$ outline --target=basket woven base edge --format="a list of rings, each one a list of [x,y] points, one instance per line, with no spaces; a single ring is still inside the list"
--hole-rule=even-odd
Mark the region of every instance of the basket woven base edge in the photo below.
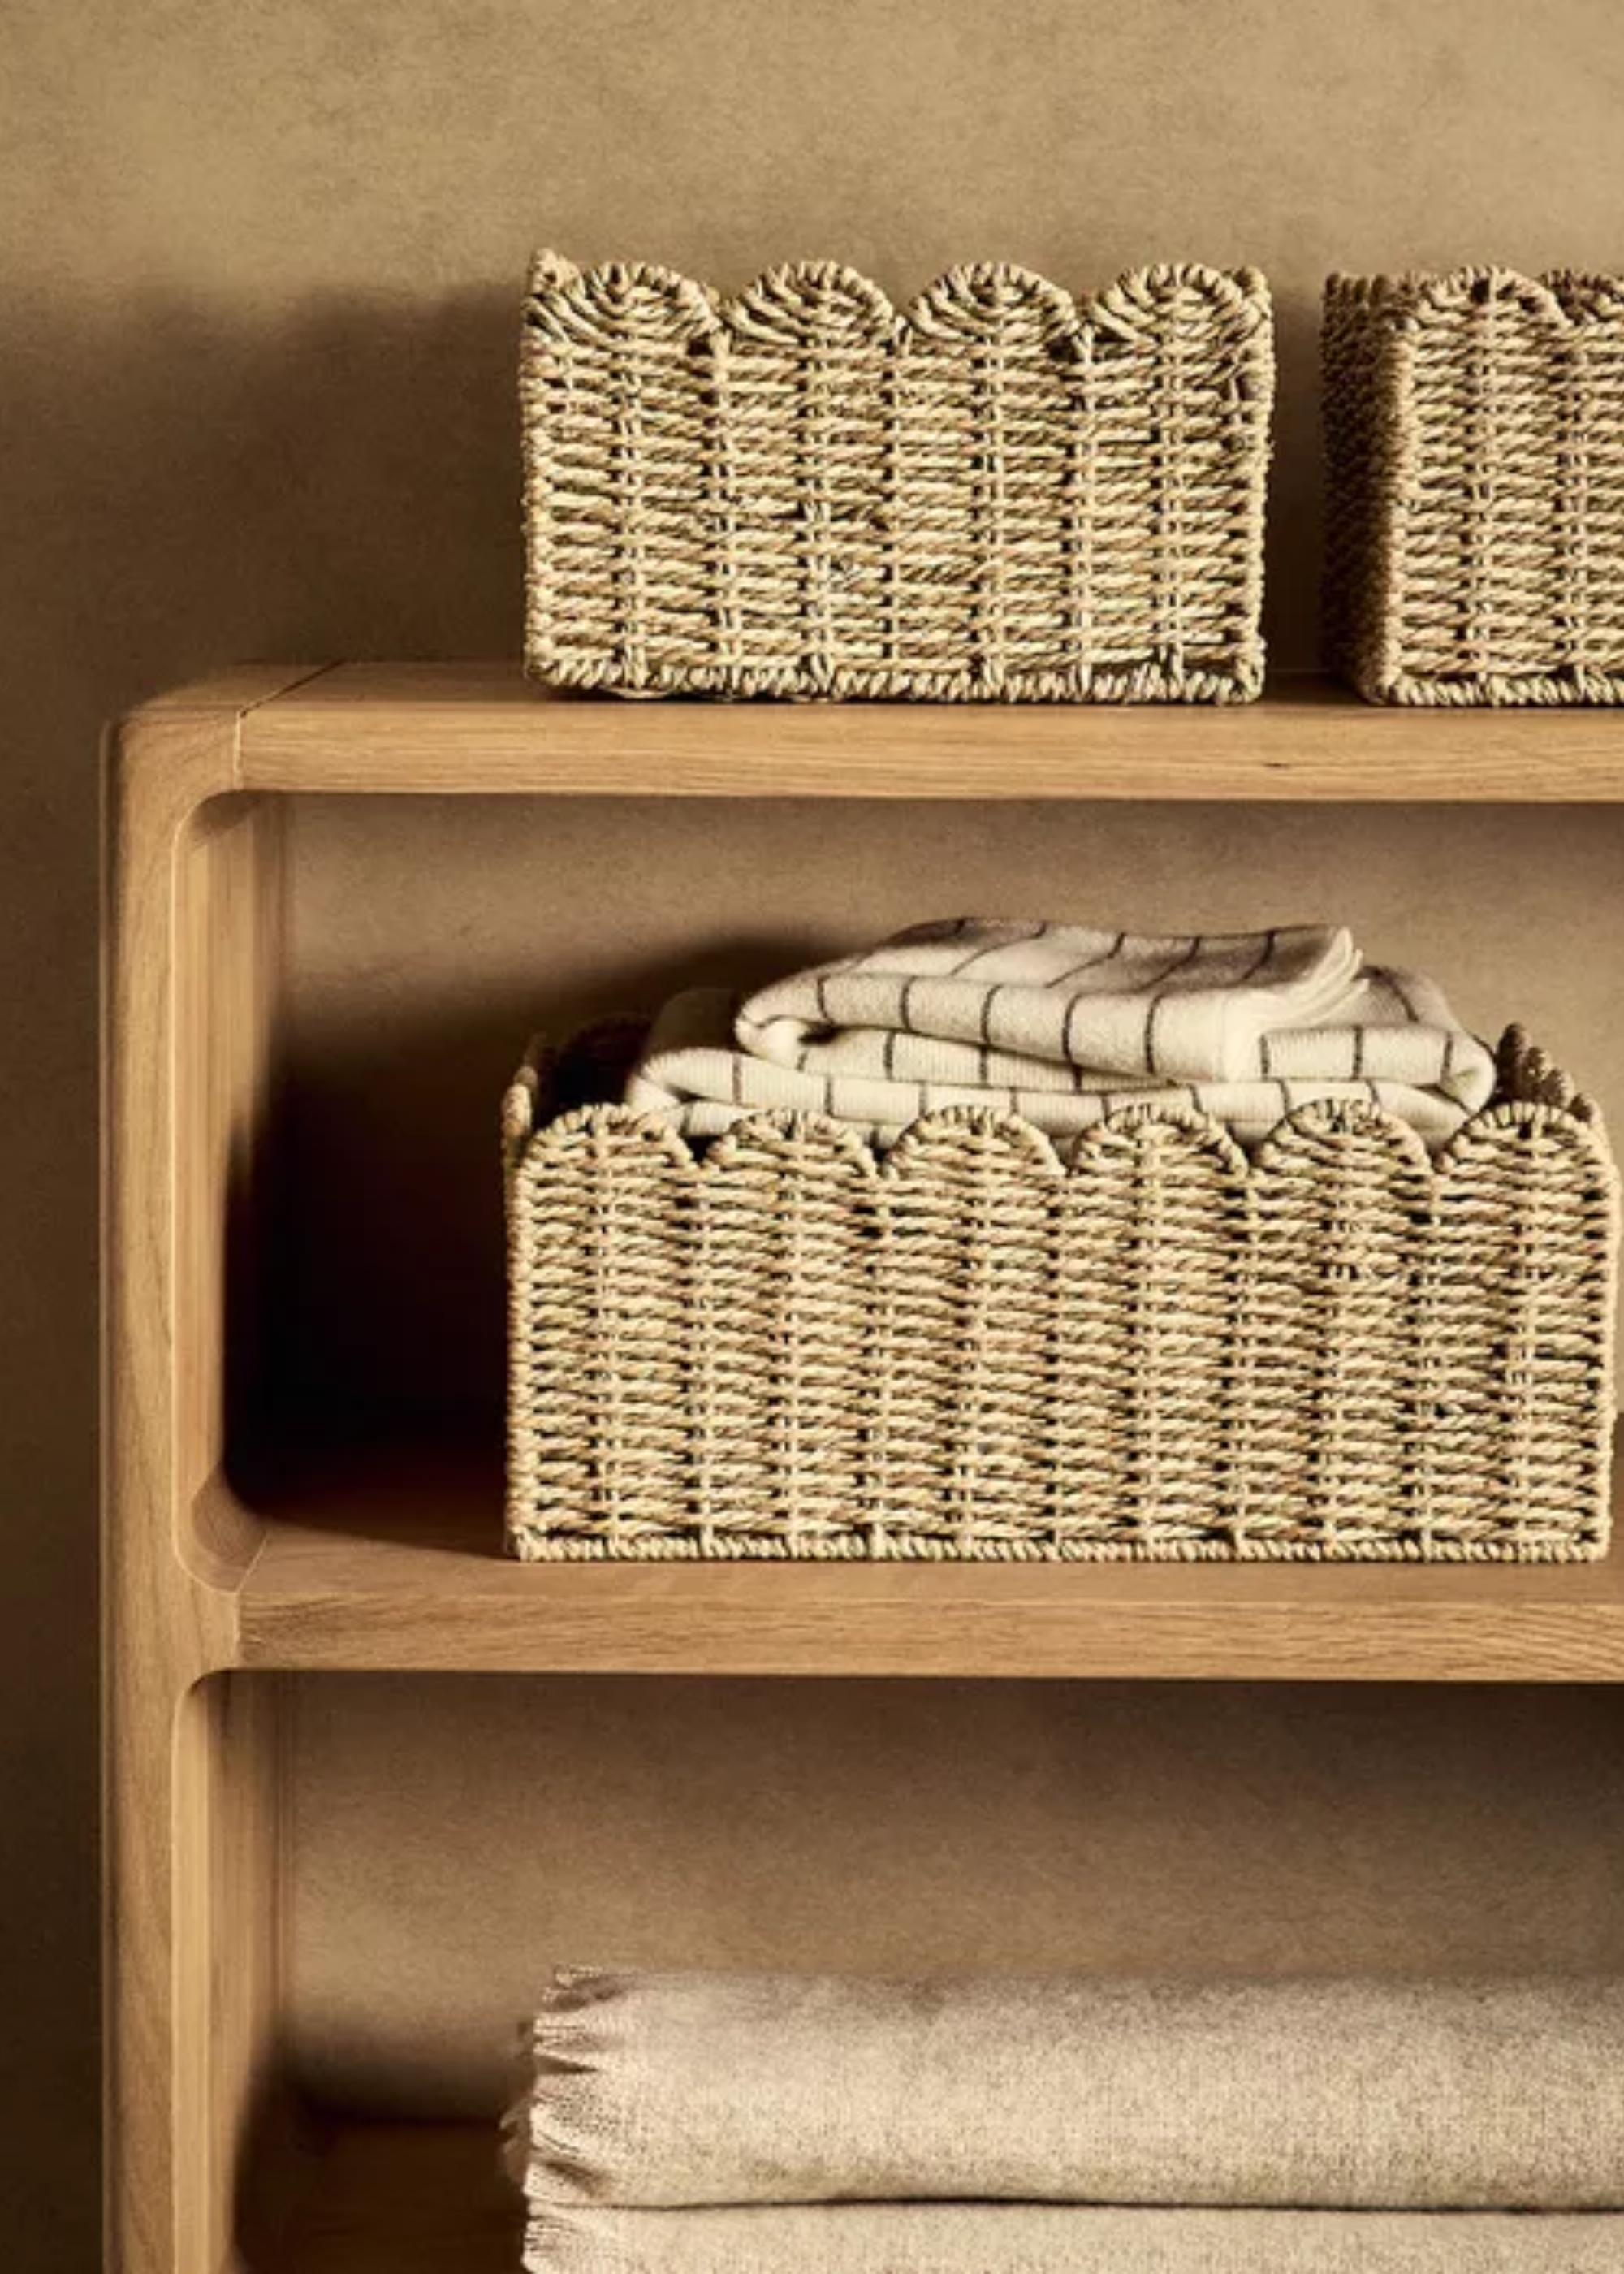
[[[1327,1543],[1238,1546],[1224,1542],[1111,1543],[1066,1546],[960,1545],[897,1535],[877,1545],[866,1539],[794,1547],[775,1540],[732,1540],[699,1546],[680,1539],[611,1542],[600,1540],[565,1540],[508,1527],[508,1554],[523,1562],[717,1562],[905,1563],[934,1562],[1049,1564],[1214,1562],[1252,1563],[1557,1564],[1596,1562],[1609,1554],[1607,1532],[1592,1532],[1566,1541],[1525,1547],[1444,1540],[1425,1546],[1414,1541],[1360,1545]]]
[[[1353,671],[1342,674],[1367,703],[1391,707],[1445,708],[1611,707],[1624,704],[1624,674],[1477,674],[1460,678],[1404,674],[1386,676]]]
[[[524,661],[525,676],[553,690],[612,696],[626,700],[692,697],[733,701],[948,703],[1122,705],[1142,704],[1227,704],[1255,702],[1262,692],[1262,666],[1173,671],[1156,666],[1085,674],[1052,673],[1010,674],[991,681],[964,674],[843,670],[827,685],[810,679],[738,673],[728,668],[650,671],[634,679],[598,665],[577,666],[531,656]]]

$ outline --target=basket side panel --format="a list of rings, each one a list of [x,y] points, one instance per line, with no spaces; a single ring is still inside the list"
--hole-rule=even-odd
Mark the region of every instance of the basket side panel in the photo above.
[[[602,353],[584,358],[584,366],[526,334],[521,341],[521,373],[526,557],[526,651],[530,667],[546,674],[605,676],[613,669],[620,644],[622,591],[617,571],[616,545],[597,527],[606,509],[601,496],[616,448],[614,408]]]
[[[669,1551],[710,1555],[767,1552],[773,1535],[773,1498],[768,1470],[771,1417],[779,1390],[772,1326],[774,1286],[767,1240],[774,1210],[771,1172],[741,1165],[726,1174],[699,1177],[692,1192],[684,1309],[678,1328],[687,1401],[677,1420],[683,1432],[673,1501],[665,1517]]]
[[[1052,1153],[1027,1131],[927,1125],[914,1134],[881,1178],[883,1237],[879,1254],[880,1303],[888,1347],[875,1353],[885,1380],[883,1431],[878,1442],[871,1499],[876,1520],[890,1532],[885,1552],[1015,1558],[1041,1551],[1050,1504],[1043,1422],[1053,1384],[1052,1303],[1054,1231],[1059,1172]]]
[[[1064,565],[1070,597],[1068,656],[1095,691],[1116,697],[1253,695],[1261,685],[1262,538],[1274,370],[1272,332],[1264,305],[1219,295],[1182,271],[1166,269],[1128,278],[1077,327],[1064,374],[1071,394],[1071,460],[1059,491],[1066,508]]]
[[[898,659],[891,568],[897,463],[894,320],[847,272],[816,267],[779,273],[745,297],[718,364],[722,375],[710,455],[719,508],[715,660],[721,685],[734,692],[841,693],[853,674],[891,668]]]
[[[911,693],[949,697],[962,684],[978,633],[989,615],[985,574],[977,553],[978,491],[966,462],[979,437],[977,422],[984,413],[986,384],[956,336],[905,332],[898,343],[895,371],[897,451],[893,476],[892,564],[898,635],[896,663]]]
[[[1263,529],[1274,376],[1272,326],[1250,307],[1216,305],[1181,286],[1170,297],[1162,358],[1164,452],[1184,490],[1177,508],[1164,516],[1163,589],[1179,595],[1177,620],[1169,626],[1169,654],[1176,677],[1187,685],[1207,674],[1233,675],[1241,689],[1260,689],[1262,666]]]
[[[1335,659],[1372,698],[1426,704],[1619,701],[1624,691],[1624,300],[1590,280],[1534,281],[1506,271],[1463,271],[1444,277],[1333,282],[1327,290],[1324,341],[1330,509],[1327,568],[1327,635]]]
[[[1624,294],[1613,289],[1604,313],[1575,330],[1575,365],[1562,435],[1568,528],[1564,539],[1570,571],[1564,606],[1568,620],[1568,642],[1560,658],[1579,682],[1624,697]]]
[[[1245,1547],[1311,1556],[1387,1555],[1405,1554],[1406,1490],[1415,1448],[1405,1395],[1413,1367],[1415,1239],[1432,1182],[1425,1155],[1410,1134],[1383,1117],[1308,1108],[1275,1134],[1254,1172],[1256,1217],[1247,1299],[1252,1364],[1233,1420],[1246,1478]]]
[[[1094,327],[1101,370],[1097,551],[1102,564],[1099,666],[1162,672],[1174,689],[1193,691],[1216,674],[1251,689],[1260,678],[1261,534],[1273,365],[1269,328],[1254,306],[1218,297],[1180,271],[1154,271],[1132,282],[1139,320],[1121,335]]]
[[[1063,1193],[1056,1269],[1055,1386],[1049,1419],[1049,1489],[1055,1504],[1054,1535],[1067,1554],[1180,1555],[1229,1552],[1237,1499],[1229,1423],[1238,1314],[1236,1299],[1248,1248],[1248,1178],[1234,1149],[1194,1132],[1154,1119],[1132,1129],[1101,1128],[1079,1142]]]
[[[1024,273],[988,268],[955,271],[917,305],[899,350],[898,388],[903,456],[898,487],[898,573],[905,656],[921,692],[968,686],[994,697],[1086,669],[1094,659],[1087,636],[1091,576],[1098,565],[1091,546],[1095,402],[1079,386],[1073,350],[1078,333],[1065,297]],[[1078,446],[1083,450],[1079,490],[1071,488]]]
[[[639,690],[666,688],[712,659],[715,567],[714,456],[718,421],[713,333],[695,325],[691,290],[613,270],[575,280],[547,311],[553,320],[545,329],[527,329],[521,347],[527,520],[527,648],[530,667],[571,682]]]
[[[685,1154],[618,1123],[613,1112],[583,1116],[584,1126],[565,1142],[544,1131],[515,1176],[510,1209],[511,1276],[508,1524],[511,1546],[524,1558],[635,1555],[650,1540],[674,1540],[676,1552],[692,1552],[698,1519],[688,1499],[688,1386],[696,1175]]]
[[[872,1388],[868,1337],[876,1231],[872,1174],[831,1135],[786,1133],[748,1124],[725,1141],[700,1178],[701,1216],[689,1322],[693,1372],[688,1501],[701,1520],[703,1553],[819,1557],[868,1553],[864,1492]]]
[[[1439,1188],[1426,1237],[1426,1267],[1417,1286],[1419,1525],[1431,1551],[1545,1559],[1600,1554],[1607,1540],[1613,1412],[1612,1348],[1617,1242],[1615,1177],[1597,1129],[1536,1105],[1500,1108],[1466,1133]]]
[[[1534,673],[1554,666],[1567,560],[1561,501],[1566,485],[1561,445],[1574,374],[1570,334],[1508,298],[1492,297],[1461,308],[1454,321],[1422,323],[1409,335],[1407,416],[1415,435],[1415,478],[1403,523],[1404,584],[1398,636],[1404,667],[1415,675],[1460,678]]]

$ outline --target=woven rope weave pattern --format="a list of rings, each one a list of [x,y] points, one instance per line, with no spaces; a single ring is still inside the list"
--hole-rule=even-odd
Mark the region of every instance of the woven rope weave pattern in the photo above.
[[[1558,704],[1624,701],[1624,279],[1554,273],[1537,280],[1500,268],[1398,278],[1331,276],[1326,287],[1322,349],[1328,487],[1326,628],[1328,658],[1370,700],[1415,704]]]
[[[527,560],[526,667],[548,682],[627,692],[872,698],[1228,701],[1256,696],[1261,685],[1262,523],[1274,364],[1269,296],[1257,273],[1171,265],[1134,272],[1083,303],[1028,271],[1003,264],[955,268],[901,311],[860,274],[831,262],[777,267],[732,300],[664,268],[611,264],[584,273],[548,252],[535,260],[521,342]]]
[[[541,1054],[505,1102],[510,1253],[509,1544],[521,1557],[1581,1560],[1602,1554],[1607,1539],[1618,1180],[1595,1110],[1514,1029],[1502,1048],[1500,1095],[1433,1162],[1404,1125],[1365,1104],[1312,1104],[1289,1117],[1250,1163],[1218,1123],[1177,1111],[1131,1110],[1064,1150],[1014,1117],[956,1111],[918,1122],[883,1158],[822,1117],[762,1116],[697,1153],[662,1119],[615,1105],[576,1106],[547,1121],[554,1070]]]

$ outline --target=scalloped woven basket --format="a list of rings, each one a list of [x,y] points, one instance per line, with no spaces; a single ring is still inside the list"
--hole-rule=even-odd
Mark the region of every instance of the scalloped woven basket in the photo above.
[[[763,1116],[696,1155],[666,1122],[612,1104],[553,1111],[554,1068],[537,1055],[509,1093],[505,1111],[510,1255],[509,1545],[523,1558],[1581,1559],[1606,1548],[1619,1186],[1595,1111],[1514,1031],[1503,1050],[1501,1094],[1432,1162],[1411,1131],[1372,1107],[1302,1108],[1248,1161],[1214,1122],[1141,1109],[1087,1133],[1061,1158],[1047,1138],[1017,1118],[959,1112],[918,1123],[880,1160],[831,1121]]]
[[[1624,278],[1554,273],[1538,280],[1502,269],[1462,269],[1444,275],[1328,279],[1321,345],[1328,478],[1326,627],[1329,659],[1371,701],[1421,704],[1558,704],[1624,701]]]
[[[613,264],[584,272],[546,252],[534,264],[522,340],[528,670],[553,684],[643,694],[1089,701],[1226,701],[1255,697],[1261,683],[1262,531],[1274,364],[1270,303],[1261,276],[1177,265],[1137,271],[1081,303],[1032,273],[1004,265],[956,268],[901,311],[852,269],[826,262],[774,268],[733,299],[660,267]]]

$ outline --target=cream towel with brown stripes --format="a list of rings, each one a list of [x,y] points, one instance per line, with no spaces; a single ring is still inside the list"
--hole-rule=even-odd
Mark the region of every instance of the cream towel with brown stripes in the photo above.
[[[695,990],[671,1001],[656,1021],[626,1094],[628,1104],[673,1117],[688,1135],[709,1139],[748,1113],[772,1111],[827,1114],[883,1146],[919,1117],[959,1105],[1014,1112],[1062,1140],[1130,1105],[1176,1106],[1207,1113],[1252,1146],[1297,1107],[1321,1100],[1365,1100],[1386,1109],[1436,1148],[1490,1098],[1495,1073],[1492,1053],[1458,1025],[1439,988],[1420,975],[1366,966],[1345,928],[1295,926],[1248,934],[1149,937],[1060,924],[960,919],[913,928],[868,951],[792,975],[743,1000],[721,990]]]

